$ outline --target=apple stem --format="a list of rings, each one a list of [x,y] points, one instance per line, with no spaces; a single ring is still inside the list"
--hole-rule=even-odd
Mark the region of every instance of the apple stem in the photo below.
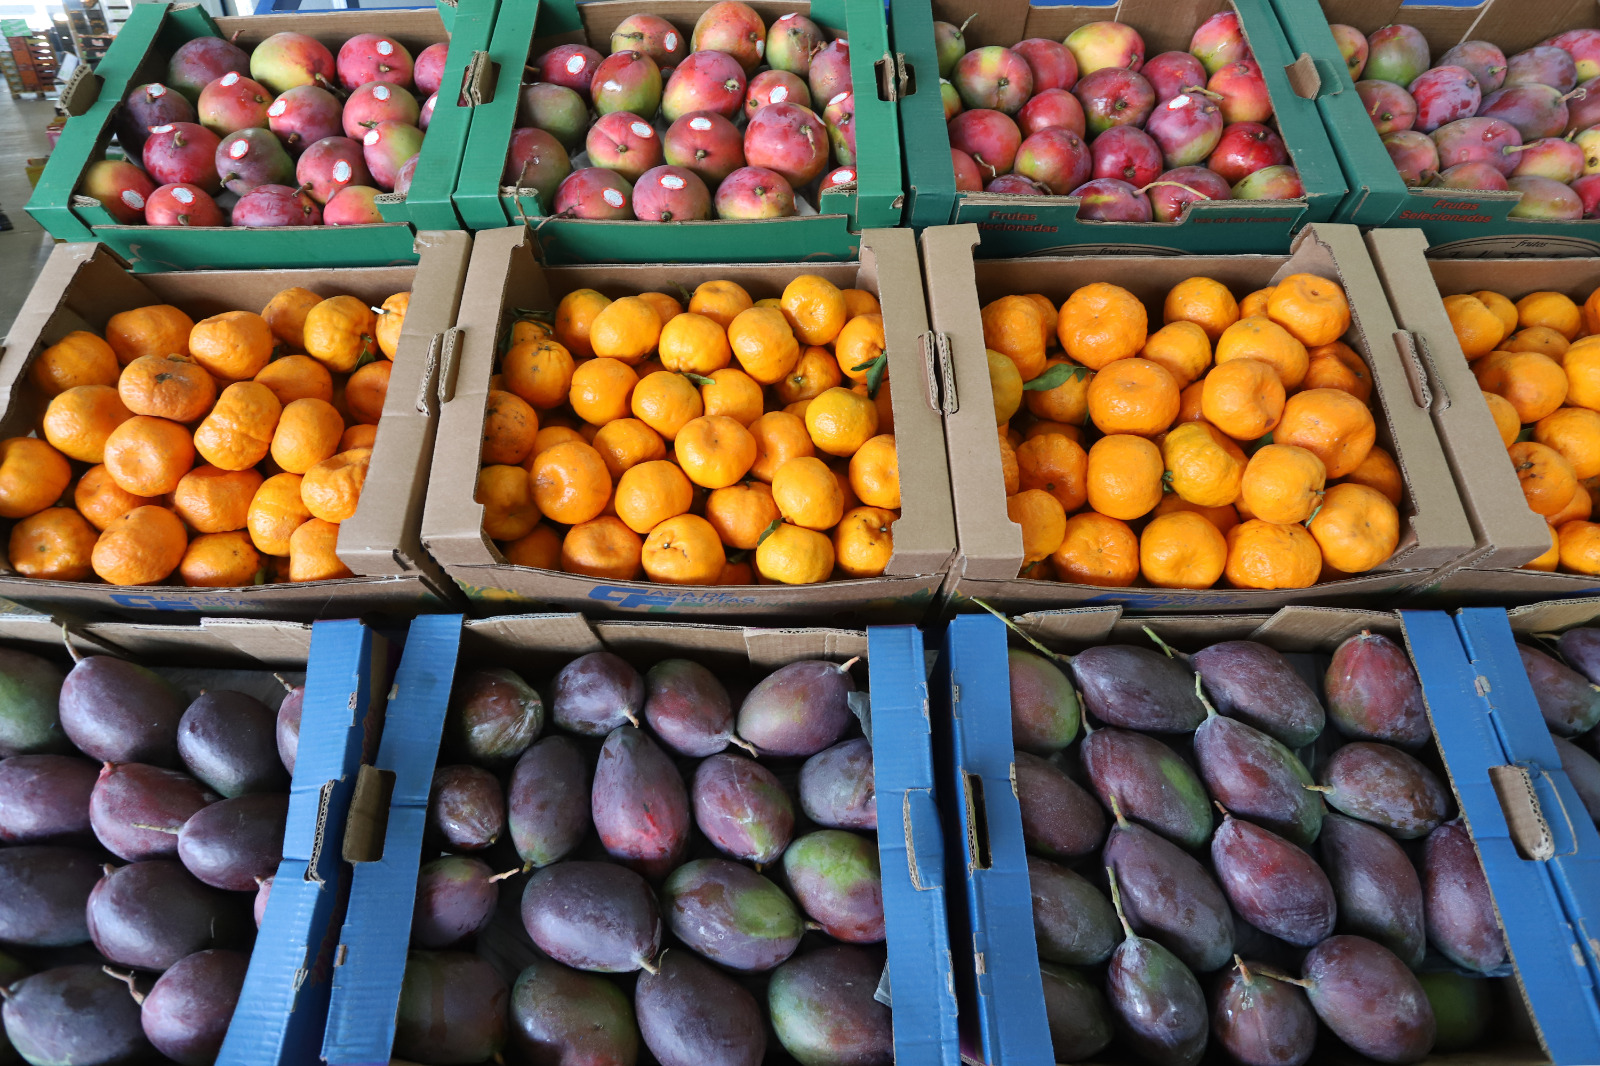
[[[958,28],[958,32],[964,33],[967,27],[977,16],[977,12],[975,11],[962,22]]]

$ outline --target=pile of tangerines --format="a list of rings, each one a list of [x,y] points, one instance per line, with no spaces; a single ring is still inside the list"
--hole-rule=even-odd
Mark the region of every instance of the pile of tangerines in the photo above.
[[[1094,585],[1205,589],[1223,580],[1236,588],[1298,588],[1370,570],[1390,558],[1398,543],[1403,482],[1395,459],[1376,444],[1369,367],[1342,339],[1352,322],[1342,287],[1318,276],[1298,273],[1240,299],[1211,277],[1186,278],[1165,295],[1161,327],[1152,330],[1146,306],[1126,288],[1097,282],[1074,290],[1059,308],[1041,294],[1004,296],[981,310],[1009,515],[1023,529],[1023,577]]]
[[[707,281],[680,299],[658,291],[612,299],[590,288],[567,293],[552,315],[514,320],[498,372],[490,380],[476,497],[484,509],[483,526],[509,563],[603,578],[693,585],[802,584],[883,574],[892,553],[892,524],[899,515],[900,493],[882,314],[875,296],[806,274],[790,281],[779,298],[755,300],[742,286],[727,280]]]
[[[1463,352],[1470,363],[1520,481],[1528,506],[1550,524],[1551,548],[1524,568],[1600,575],[1600,523],[1591,521],[1595,493],[1600,492],[1600,289],[1591,294],[1581,307],[1564,293],[1535,291],[1514,302],[1503,294],[1487,290],[1445,297],[1444,304]]]
[[[155,585],[177,574],[186,586],[227,587],[274,581],[313,581],[351,576],[335,552],[340,522],[354,515],[367,471],[409,293],[396,293],[376,309],[349,295],[325,298],[298,286],[277,293],[261,312],[230,311],[196,322],[177,306],[151,305],[113,315],[101,335],[77,330],[38,354],[27,378],[48,400],[36,435],[0,440],[0,517],[15,520],[9,539],[9,564],[23,576],[70,581],[98,578],[114,585]]]

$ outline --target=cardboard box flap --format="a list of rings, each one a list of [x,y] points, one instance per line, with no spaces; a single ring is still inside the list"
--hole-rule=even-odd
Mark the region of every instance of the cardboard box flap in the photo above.
[[[299,752],[292,781],[283,853],[242,991],[217,1062],[222,1066],[313,1063],[320,1047],[329,994],[326,978],[337,941],[336,909],[343,905],[346,870],[341,857],[342,834],[358,768],[382,726],[388,667],[387,643],[357,621],[336,621],[314,625],[302,713]]]
[[[878,841],[887,929],[888,972],[893,986],[895,1061],[902,1063],[939,1063],[955,1066],[959,1053],[957,1009],[951,982],[951,951],[947,913],[945,852],[935,792],[930,701],[921,631],[911,626],[871,627],[867,630],[869,684],[872,700],[873,773],[879,824]]]
[[[352,878],[349,909],[339,937],[327,1027],[321,1045],[321,1055],[330,1065],[388,1063],[394,1037],[396,1013],[406,962],[428,799],[460,644],[462,621],[461,615],[430,615],[417,618],[410,626],[395,678],[388,716],[373,768],[389,780],[390,800],[381,850],[373,861],[356,863]]]
[[[1583,955],[1594,952],[1574,939],[1572,923],[1547,864],[1521,856],[1490,772],[1511,764],[1560,767],[1502,611],[1477,608],[1462,612],[1455,622],[1441,612],[1401,611],[1407,645],[1421,680],[1430,720],[1464,819],[1473,836],[1533,1023],[1554,1062],[1588,1062],[1600,1046],[1600,1000]],[[1591,852],[1600,851],[1600,839],[1589,819],[1579,825]],[[1575,850],[1570,836],[1554,848]]]
[[[1024,634],[1053,648],[1064,648],[1093,645],[1107,640],[1122,614],[1122,607],[1113,605],[1049,611],[1038,611],[1019,615],[1010,622]]]
[[[603,645],[591,623],[580,615],[567,613],[544,614],[505,615],[467,621],[464,625],[462,640],[464,656],[471,658],[489,658],[528,654],[529,649],[539,649],[542,655],[554,659],[567,659],[603,649]]]
[[[1023,554],[1020,528],[1010,521],[995,487],[1003,485],[998,448],[968,448],[956,443],[958,429],[974,434],[986,426],[993,434],[993,410],[972,254],[980,239],[977,226],[971,224],[927,229],[920,235],[931,327],[948,339],[952,354],[956,411],[946,415],[946,439],[951,493],[962,522],[958,528],[962,576],[973,579],[1004,580],[1015,577]],[[944,382],[947,393],[952,383]]]
[[[1600,615],[1600,597],[1584,597],[1549,601],[1508,609],[1506,613],[1513,632],[1520,637],[1535,637],[1545,634],[1558,634],[1573,627],[1591,625]]]
[[[915,238],[909,229],[876,229],[863,231],[859,285],[877,293],[884,321],[900,482],[910,490],[902,492],[901,517],[893,525],[894,552],[886,574],[907,576],[943,573],[954,559],[957,544],[953,502],[949,491],[942,422],[936,407],[930,419],[925,382],[926,369],[921,340],[928,330],[927,308],[923,294]]]
[[[312,624],[248,619],[201,618],[196,625],[182,627],[169,624],[126,623],[120,622],[90,623],[84,627],[86,632],[137,660],[168,661],[179,658],[192,661],[243,658],[266,669],[306,663],[311,652]]]
[[[1511,463],[1485,461],[1488,442],[1498,442],[1498,432],[1471,367],[1466,360],[1440,299],[1444,294],[1432,280],[1425,257],[1428,242],[1420,230],[1371,230],[1365,237],[1398,325],[1421,342],[1432,392],[1432,416],[1481,551],[1472,564],[1476,568],[1517,568],[1550,548],[1549,528],[1542,518],[1527,507]]]
[[[411,294],[393,360],[392,379],[399,385],[386,394],[373,457],[385,452],[394,460],[380,469],[375,466],[355,516],[340,525],[337,553],[354,570],[365,575],[404,575],[429,571],[443,585],[445,580],[421,547],[420,528],[437,426],[436,419],[416,410],[413,392],[406,383],[427,387],[438,370],[428,359],[436,338],[455,325],[473,241],[468,233],[457,231],[424,231],[415,241],[420,260],[409,286]]]
[[[1369,631],[1398,640],[1401,635],[1398,619],[1393,612],[1330,607],[1292,607],[1281,608],[1263,622],[1250,637],[1284,651],[1311,651],[1330,648],[1363,631]]]
[[[958,1002],[964,1018],[963,1044],[974,1045],[984,1063],[1053,1063],[1045,1013],[1019,804],[1015,793],[1005,626],[1000,619],[986,615],[959,615],[950,622],[931,688],[939,705],[937,741],[946,778],[946,865],[953,885],[959,877],[967,884],[965,907],[951,907],[951,944],[957,955]]]

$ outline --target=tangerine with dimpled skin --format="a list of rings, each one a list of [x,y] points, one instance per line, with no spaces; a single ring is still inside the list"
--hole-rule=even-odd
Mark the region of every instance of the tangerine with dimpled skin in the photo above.
[[[1239,501],[1256,517],[1270,522],[1293,523],[1306,521],[1322,502],[1326,480],[1326,467],[1318,455],[1304,448],[1282,444],[1271,444],[1258,449],[1250,458],[1240,483]]]
[[[1306,346],[1282,326],[1267,317],[1241,318],[1226,329],[1215,345],[1215,362],[1219,365],[1238,359],[1256,359],[1273,367],[1288,392],[1299,388],[1308,371],[1309,357]]]
[[[288,557],[291,549],[290,537],[297,528],[311,518],[311,513],[304,503],[301,493],[302,475],[281,472],[265,480],[252,498],[247,512],[246,527],[256,548],[266,555]]]
[[[232,311],[213,316],[194,324],[187,342],[188,353],[203,367],[218,379],[229,381],[248,380],[262,370],[270,360],[276,341],[266,321],[259,315],[250,312]],[[173,354],[168,352],[151,354]]]
[[[144,416],[135,416],[120,424],[106,440],[104,464],[113,481],[124,490],[139,496],[154,497],[173,491],[181,478],[193,465],[195,454],[193,439],[187,428],[175,422]],[[4,460],[0,458],[0,481],[4,480]],[[0,515],[9,516],[0,508]]]
[[[189,343],[195,321],[175,306],[163,304],[134,309],[111,316],[105,327],[105,339],[123,367],[142,355],[190,354]]]
[[[1443,305],[1464,356],[1470,361],[1478,359],[1494,351],[1515,325],[1508,327],[1497,314],[1475,295],[1454,295],[1443,298]]]
[[[251,504],[264,479],[256,470],[226,471],[208,465],[194,468],[183,476],[172,496],[173,509],[197,533],[218,533],[244,529],[247,523]]]
[[[658,343],[660,359],[664,367],[669,370],[707,376],[730,365],[732,357],[726,330],[712,318],[693,313],[684,313],[673,317],[662,326]]]
[[[1338,341],[1350,328],[1351,314],[1347,297],[1339,283],[1315,275],[1302,273],[1287,276],[1274,287],[1267,301],[1267,316],[1284,328],[1307,348]]]
[[[847,309],[843,293],[829,281],[816,275],[802,275],[790,281],[784,290],[781,299],[781,308],[800,342],[807,345],[826,345],[834,341],[847,319]]]
[[[1557,451],[1539,442],[1513,442],[1508,451],[1528,505],[1534,512],[1547,517],[1555,515],[1568,505],[1578,487],[1578,480],[1570,462]]]
[[[886,336],[881,313],[869,312],[849,319],[841,329],[834,342],[834,350],[841,374],[852,382],[864,382],[879,359],[886,356]]]
[[[1163,319],[1166,324],[1185,321],[1199,325],[1213,344],[1240,316],[1239,305],[1227,287],[1214,279],[1198,276],[1183,280],[1168,291],[1163,303]]]
[[[554,338],[576,357],[587,358],[595,355],[590,338],[590,333],[595,318],[610,302],[609,298],[592,289],[579,289],[568,293],[559,301],[553,322]]]
[[[315,465],[302,476],[301,497],[313,517],[332,523],[338,523],[355,516],[370,464],[372,452],[371,448],[358,448],[347,452],[339,453]]]
[[[42,351],[29,368],[29,378],[49,398],[74,387],[85,385],[116,385],[121,367],[116,354],[108,343],[92,333],[80,330],[68,333],[63,339]]]
[[[1330,487],[1319,509],[1306,525],[1317,542],[1327,565],[1343,573],[1366,573],[1391,557],[1399,542],[1399,515],[1395,506],[1379,491],[1364,485],[1344,484]]]
[[[1158,588],[1205,589],[1212,587],[1221,577],[1227,560],[1227,544],[1223,534],[1203,516],[1190,511],[1175,511],[1152,519],[1145,527],[1139,538],[1140,569],[1145,579]]]
[[[1147,337],[1139,357],[1158,363],[1167,369],[1181,389],[1202,378],[1213,362],[1212,343],[1203,326],[1191,321],[1179,320],[1168,323]]]
[[[713,528],[704,518],[693,514],[681,514],[663,521],[653,528],[645,540],[641,555],[642,565],[648,578],[659,583],[690,585],[709,585],[717,583],[726,564],[725,551]]]
[[[612,482],[603,458],[592,446],[583,443],[570,442],[556,445],[534,457],[531,468],[535,501],[542,513],[554,521],[571,525],[591,520],[602,513],[611,494]]]
[[[563,571],[612,580],[633,580],[641,573],[643,538],[615,516],[603,515],[597,518],[572,526],[562,541],[559,557],[560,567]]]
[[[735,359],[749,376],[763,385],[774,385],[793,369],[799,359],[799,343],[782,311],[773,307],[752,306],[738,314],[728,326],[728,340]]]
[[[1068,358],[1098,371],[1116,360],[1135,356],[1143,346],[1147,336],[1148,316],[1143,303],[1125,289],[1115,285],[1097,282],[1076,289],[1062,306],[1058,314],[1057,334]]]
[[[1320,576],[1323,560],[1318,544],[1309,532],[1299,524],[1281,524],[1252,519],[1233,528],[1227,535],[1228,557],[1223,574],[1235,588],[1292,589],[1311,587]]]
[[[44,580],[79,581],[86,579],[92,571],[91,555],[99,534],[76,510],[69,507],[56,507],[47,509],[16,522],[12,528],[8,546],[10,566],[20,575]]]
[[[1090,419],[1102,433],[1154,436],[1167,430],[1177,416],[1180,404],[1179,385],[1168,370],[1158,363],[1135,357],[1115,361],[1096,373],[1090,381],[1087,397]]]
[[[1286,401],[1286,394],[1281,378],[1272,366],[1254,359],[1240,359],[1214,367],[1205,377],[1201,393],[1201,411],[1204,418],[1230,437],[1242,441],[1254,440],[1275,430],[1282,417]]]
[[[1236,443],[1207,422],[1189,422],[1178,425],[1166,434],[1161,446],[1170,488],[1179,498],[1203,507],[1219,507],[1232,504],[1238,497],[1247,459]]]
[[[759,546],[761,535],[782,518],[768,483],[757,480],[749,480],[711,491],[706,501],[705,516],[726,546],[738,550],[750,551]]]
[[[636,533],[647,534],[663,521],[688,512],[694,500],[694,487],[678,466],[663,459],[638,464],[623,472],[617,481],[614,500],[616,514]]]
[[[1025,567],[1048,558],[1061,544],[1066,532],[1066,517],[1060,501],[1046,491],[1036,489],[1022,491],[1007,498],[1007,517],[1021,528]]]
[[[1036,489],[1048,492],[1059,501],[1067,513],[1075,512],[1087,501],[1087,454],[1077,442],[1060,433],[1046,433],[1024,441],[1015,450],[1019,489]]]
[[[261,311],[261,316],[267,323],[273,335],[291,350],[296,351],[303,349],[303,333],[306,316],[312,308],[322,301],[323,297],[300,285],[278,291]]]
[[[846,509],[844,496],[832,470],[821,460],[813,456],[790,459],[778,468],[771,483],[772,498],[785,520],[803,528],[824,531],[836,526]]]
[[[756,550],[756,567],[761,576],[770,581],[792,585],[818,583],[826,580],[832,572],[835,560],[832,541],[823,533],[782,522],[778,528],[764,538]]]
[[[1124,521],[1132,521],[1150,512],[1161,500],[1164,468],[1160,450],[1145,437],[1122,434],[1106,436],[1095,442],[1088,451],[1087,472],[1087,494],[1090,507],[1101,514]]]
[[[211,411],[193,432],[193,448],[210,464],[226,470],[244,470],[262,461],[268,455],[277,425],[281,417],[282,406],[269,388],[255,381],[239,381],[225,388]]]
[[[247,534],[236,531],[200,535],[191,540],[179,564],[178,573],[187,587],[236,587],[254,584],[262,568],[263,558],[251,543]]]
[[[1359,466],[1374,444],[1376,435],[1375,421],[1369,408],[1347,392],[1333,389],[1317,389],[1299,392],[1287,400],[1282,418],[1273,431],[1275,443],[1302,447],[1316,454],[1324,463],[1328,477],[1334,479],[1345,476]]]
[[[298,582],[346,579],[354,575],[337,555],[337,544],[340,528],[338,523],[312,518],[296,528],[290,536],[289,567],[289,581]]]
[[[1091,511],[1074,515],[1067,519],[1062,542],[1051,556],[1051,563],[1058,579],[1064,582],[1109,587],[1128,587],[1139,577],[1139,538],[1125,522]]]
[[[98,537],[91,554],[92,567],[97,576],[111,585],[146,585],[163,581],[178,567],[187,546],[188,538],[178,517],[165,508],[147,505],[135,509],[113,521]]]
[[[501,365],[504,387],[537,409],[550,410],[566,403],[572,387],[576,365],[569,351],[555,340],[537,339],[514,344],[507,351]]]
[[[1472,368],[1482,391],[1499,394],[1511,403],[1520,422],[1524,424],[1534,423],[1556,411],[1567,400],[1570,387],[1570,372],[1563,370],[1562,364],[1541,353],[1528,351],[1520,352],[1496,351],[1474,363]]]
[[[490,538],[499,541],[513,541],[525,536],[540,523],[542,515],[534,499],[531,479],[521,467],[502,464],[488,464],[479,470],[473,499],[483,507],[482,529]]]
[[[878,432],[878,415],[876,406],[869,397],[841,387],[834,387],[810,401],[805,413],[805,425],[807,432],[817,449],[836,456],[851,456]]]
[[[598,311],[590,324],[589,343],[596,357],[614,358],[631,365],[638,363],[657,347],[662,328],[660,316],[651,303],[637,296],[629,296],[613,301]]]
[[[701,416],[685,424],[674,441],[674,454],[679,465],[695,484],[708,489],[725,488],[737,482],[750,471],[757,458],[757,442],[751,432],[735,420],[724,416]]]
[[[177,422],[192,423],[204,417],[214,404],[217,394],[215,381],[209,373],[187,356],[174,354],[163,356],[141,356],[123,369],[116,383],[120,400],[132,414],[166,418]]]
[[[848,468],[850,486],[859,500],[866,505],[883,509],[898,510],[902,504],[896,440],[892,434],[880,434],[869,439],[851,456]]]
[[[1010,295],[1001,297],[985,305],[981,312],[985,346],[1004,355],[1014,363],[1023,380],[1028,382],[1042,373],[1046,365],[1046,345],[1041,307],[1027,296]]]

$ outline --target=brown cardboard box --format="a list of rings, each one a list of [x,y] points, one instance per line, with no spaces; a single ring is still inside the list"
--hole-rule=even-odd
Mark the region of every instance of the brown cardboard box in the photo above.
[[[932,605],[955,550],[954,520],[944,460],[944,432],[929,383],[933,348],[922,344],[927,327],[914,240],[908,230],[866,230],[860,263],[577,266],[540,267],[525,227],[479,232],[457,324],[461,340],[441,376],[441,424],[422,529],[425,547],[484,613],[526,609],[537,605],[602,614],[674,613],[699,617],[830,619],[853,622],[919,622]],[[745,286],[755,299],[778,296],[789,280],[810,271],[842,287],[859,286],[877,294],[883,307],[903,502],[902,514],[894,527],[895,553],[883,577],[804,586],[680,587],[641,581],[612,581],[509,565],[482,531],[482,507],[473,500],[489,377],[494,373],[503,335],[517,309],[552,310],[566,292],[589,286],[613,297],[656,289],[674,292],[709,280],[728,279]]]
[[[323,295],[352,294],[375,306],[399,290],[414,292],[397,351],[368,479],[356,515],[342,524],[338,551],[356,578],[298,584],[270,584],[240,589],[189,589],[175,579],[164,585],[120,588],[96,582],[45,581],[0,571],[0,597],[89,617],[176,610],[221,615],[340,617],[379,609],[405,614],[444,607],[456,597],[453,587],[422,550],[419,535],[423,489],[431,455],[437,413],[432,398],[445,335],[454,322],[472,242],[468,233],[439,231],[417,237],[420,260],[416,266],[327,269],[185,272],[138,275],[128,272],[112,252],[96,244],[58,245],[13,325],[0,360],[0,436],[30,435],[45,407],[44,397],[26,376],[36,354],[71,331],[84,328],[100,334],[113,313],[168,301],[198,319],[228,310],[259,310],[282,288],[301,285]]]
[[[1428,417],[1426,396],[1415,386],[1422,376],[1398,335],[1386,299],[1355,226],[1313,225],[1300,233],[1291,256],[1198,256],[1150,258],[1105,255],[973,261],[972,248],[978,236],[973,226],[930,228],[922,237],[932,328],[950,342],[956,387],[945,420],[961,553],[945,587],[954,603],[977,597],[1001,610],[1017,612],[1085,602],[1118,603],[1137,610],[1183,611],[1268,610],[1291,603],[1348,603],[1395,596],[1473,548],[1473,535],[1449,479],[1449,470]],[[1007,518],[979,307],[1001,295],[1041,292],[1058,305],[1077,287],[1097,280],[1120,284],[1142,298],[1158,324],[1165,293],[1180,280],[1202,274],[1226,283],[1239,297],[1298,271],[1340,280],[1350,299],[1354,322],[1346,339],[1372,368],[1379,444],[1395,456],[1406,482],[1400,545],[1390,560],[1369,574],[1297,590],[1105,588],[1016,578],[1022,558],[1020,529]]]
[[[1590,594],[1600,589],[1600,577],[1523,570],[1518,567],[1550,549],[1550,532],[1546,521],[1529,509],[1469,364],[1465,360],[1441,301],[1443,296],[1490,289],[1515,300],[1533,291],[1551,290],[1565,293],[1580,304],[1600,285],[1600,263],[1593,259],[1427,259],[1424,234],[1414,230],[1373,230],[1366,237],[1399,327],[1421,340],[1431,388],[1433,416],[1478,543],[1475,551],[1427,584],[1427,595],[1449,605],[1510,604]]]

